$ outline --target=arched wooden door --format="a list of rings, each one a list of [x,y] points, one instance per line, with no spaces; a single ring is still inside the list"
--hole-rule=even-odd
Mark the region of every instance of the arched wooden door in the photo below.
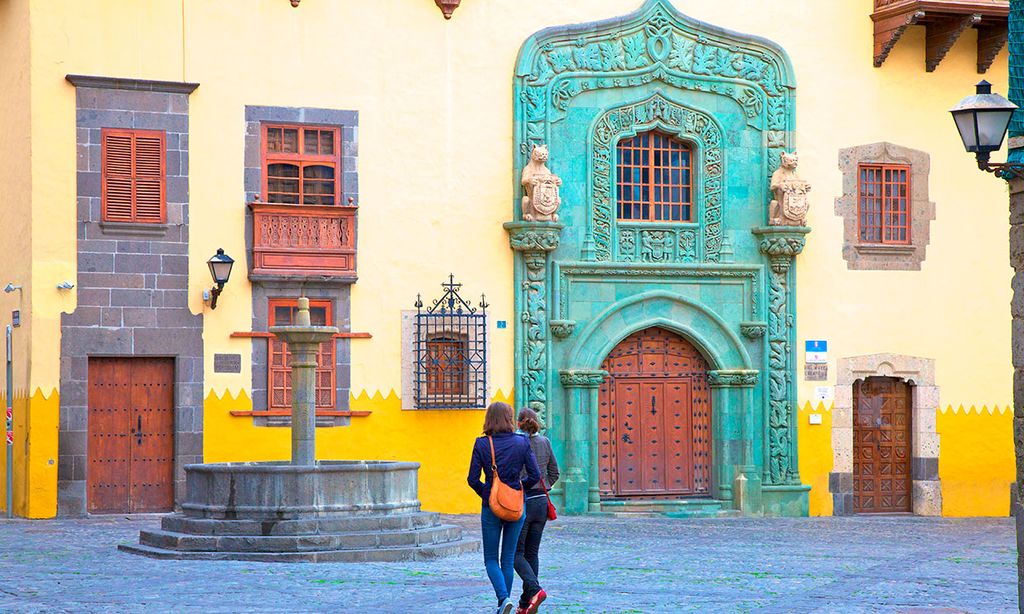
[[[696,348],[680,336],[661,328],[649,328],[630,335],[610,352],[601,367],[610,374],[600,389],[599,414],[599,453],[600,487],[602,496],[655,498],[705,495],[709,493],[711,456],[711,401],[707,381],[708,364]]]
[[[890,377],[869,377],[854,384],[853,390],[854,410],[854,435],[853,512],[858,513],[905,513],[911,511],[911,425],[912,387],[903,380]]]

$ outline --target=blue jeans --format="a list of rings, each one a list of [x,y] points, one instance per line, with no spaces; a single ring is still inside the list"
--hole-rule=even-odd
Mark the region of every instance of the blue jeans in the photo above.
[[[519,536],[525,521],[525,514],[518,521],[512,522],[503,521],[495,516],[485,502],[481,512],[481,523],[484,559],[487,574],[496,594],[499,604],[510,596],[514,577],[514,562]],[[499,561],[499,540],[501,545],[500,564]]]

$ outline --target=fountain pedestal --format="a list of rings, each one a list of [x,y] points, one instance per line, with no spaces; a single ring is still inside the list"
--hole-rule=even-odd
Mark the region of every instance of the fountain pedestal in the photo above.
[[[370,562],[429,559],[478,550],[479,542],[462,538],[461,528],[440,523],[439,514],[420,511],[417,481],[418,463],[381,461],[315,461],[315,381],[316,355],[319,344],[337,334],[337,328],[310,326],[307,298],[300,298],[295,326],[271,327],[271,332],[288,344],[292,371],[292,462],[199,464],[186,466],[186,496],[181,513],[164,516],[159,531],[141,531],[139,544],[118,546],[123,551],[157,558],[180,559],[209,559],[297,562],[345,561]]]

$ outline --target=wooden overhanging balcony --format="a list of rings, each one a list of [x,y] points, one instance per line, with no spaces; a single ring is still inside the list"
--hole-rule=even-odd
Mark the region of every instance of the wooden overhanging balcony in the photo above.
[[[357,208],[352,206],[294,205],[254,202],[249,205],[252,212],[253,229],[251,279],[295,278],[346,281],[354,281],[356,276],[355,222]]]
[[[977,59],[978,73],[985,73],[1008,40],[1008,25],[1009,0],[874,0],[874,10],[872,17],[874,24],[874,67],[880,67],[908,27],[922,24],[926,29],[926,42],[925,65],[927,73],[934,71],[963,32],[972,27],[978,30]]]

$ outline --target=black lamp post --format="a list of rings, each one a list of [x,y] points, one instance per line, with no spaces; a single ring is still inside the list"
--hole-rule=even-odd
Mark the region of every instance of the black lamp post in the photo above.
[[[992,94],[990,82],[983,80],[976,85],[976,94],[963,99],[950,111],[966,150],[975,154],[979,169],[993,173],[1003,179],[1024,178],[1024,164],[1012,163],[989,163],[990,153],[999,150],[1005,137],[1011,119],[1018,106],[998,94]]]
[[[215,286],[211,291],[211,301],[210,306],[212,310],[216,308],[218,296],[222,292],[224,285],[228,282],[234,261],[230,256],[226,255],[222,248],[218,248],[217,252],[208,262],[209,269],[214,282]]]

